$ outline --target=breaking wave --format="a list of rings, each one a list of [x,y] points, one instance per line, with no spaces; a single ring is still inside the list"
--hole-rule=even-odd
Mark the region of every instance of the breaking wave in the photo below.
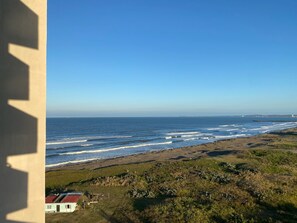
[[[61,153],[58,155],[75,155],[80,154],[95,153],[99,153],[111,151],[126,149],[142,147],[150,146],[161,145],[171,144],[172,143],[171,141],[169,142],[153,143],[141,144],[129,146],[124,146],[120,147],[110,148],[95,150],[88,150],[72,152]]]

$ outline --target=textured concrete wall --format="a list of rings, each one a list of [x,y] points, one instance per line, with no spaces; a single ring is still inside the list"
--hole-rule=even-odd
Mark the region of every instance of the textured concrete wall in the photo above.
[[[44,222],[44,182],[45,176],[44,172],[45,162],[45,121],[46,97],[46,0],[0,0],[0,158],[0,196],[1,200],[0,209],[0,222]]]

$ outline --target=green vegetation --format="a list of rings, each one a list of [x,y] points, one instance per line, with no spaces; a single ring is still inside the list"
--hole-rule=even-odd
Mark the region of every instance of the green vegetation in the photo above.
[[[98,201],[98,203],[89,205],[71,214],[48,214],[46,218],[47,222],[151,222],[159,223],[205,222],[247,223],[252,222],[297,222],[297,159],[296,146],[293,151],[274,149],[264,149],[260,147],[244,150],[240,150],[234,155],[204,158],[188,160],[156,162],[116,166],[93,170],[63,170],[50,172],[46,174],[47,193],[63,190],[72,190],[85,192],[85,201]],[[290,136],[294,141],[296,136]],[[283,142],[277,142],[278,147]]]

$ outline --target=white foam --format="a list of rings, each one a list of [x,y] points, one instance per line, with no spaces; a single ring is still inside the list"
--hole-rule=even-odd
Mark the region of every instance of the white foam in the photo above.
[[[85,147],[88,147],[94,145],[92,144],[83,144],[79,146]]]
[[[249,134],[234,134],[236,135],[222,136],[215,136],[216,139],[223,139],[232,138],[243,137],[247,137],[251,135]]]
[[[169,132],[171,133],[166,133],[166,135],[191,135],[198,134],[201,132]]]
[[[69,144],[80,143],[87,142],[87,141],[85,138],[84,140],[80,140],[70,141],[61,141],[51,142],[47,142],[46,145],[56,145],[65,144]]]
[[[117,136],[93,136],[85,137],[69,138],[65,138],[61,141],[57,141],[47,142],[46,145],[56,145],[71,144],[87,142],[89,140],[94,140],[94,142],[97,138],[99,140],[104,139],[108,139],[125,138],[130,138],[133,136],[123,136],[119,135]]]
[[[197,139],[199,138],[188,138],[184,139],[184,141],[192,141]]]
[[[187,138],[195,136],[200,136],[203,134],[184,134],[186,135],[181,135],[182,138]]]
[[[239,130],[237,129],[241,126],[236,124],[235,124],[232,124],[228,125],[219,125],[219,127],[206,128],[208,129],[206,130],[212,131],[217,130],[230,131]],[[232,129],[229,128],[232,127]]]
[[[70,152],[58,154],[61,155],[75,155],[80,154],[95,153],[99,153],[111,151],[126,149],[142,147],[149,146],[161,145],[170,144],[173,142],[171,140],[170,142],[154,143],[141,144],[130,146],[126,146],[111,148],[96,150],[88,150],[82,151]]]
[[[106,139],[121,138],[130,138],[133,136],[124,136],[118,135],[120,136],[105,136],[91,137],[88,139],[95,139],[93,140],[98,139]]]
[[[208,137],[202,137],[199,139],[206,140],[210,140],[210,138]]]
[[[238,131],[240,129],[226,129],[225,131],[229,132],[234,131]]]
[[[224,128],[215,127],[217,128],[208,128],[206,129],[210,131],[217,130],[222,130]]]
[[[195,137],[191,138],[187,138],[182,141],[187,141],[200,140],[202,138],[198,138]]]
[[[228,127],[239,127],[239,125],[235,124],[231,124],[229,125],[221,125],[218,127],[225,127],[223,128]]]
[[[280,130],[288,128],[295,127],[297,126],[297,122],[286,122],[284,123],[276,123],[271,125],[261,126],[257,128],[253,128],[248,130],[251,131],[260,131],[262,133],[266,133],[271,131]]]
[[[45,166],[47,167],[54,167],[63,165],[72,164],[80,163],[85,162],[96,160],[98,160],[98,158],[94,158],[90,159],[80,160],[70,161],[64,162],[53,164],[49,164]]]

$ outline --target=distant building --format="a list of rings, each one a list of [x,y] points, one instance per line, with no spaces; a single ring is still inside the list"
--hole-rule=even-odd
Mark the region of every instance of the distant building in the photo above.
[[[61,193],[63,194],[54,195],[50,195],[46,197],[45,202],[45,212],[48,213],[65,213],[74,212],[76,209],[78,200],[79,200],[82,195],[82,193]]]

